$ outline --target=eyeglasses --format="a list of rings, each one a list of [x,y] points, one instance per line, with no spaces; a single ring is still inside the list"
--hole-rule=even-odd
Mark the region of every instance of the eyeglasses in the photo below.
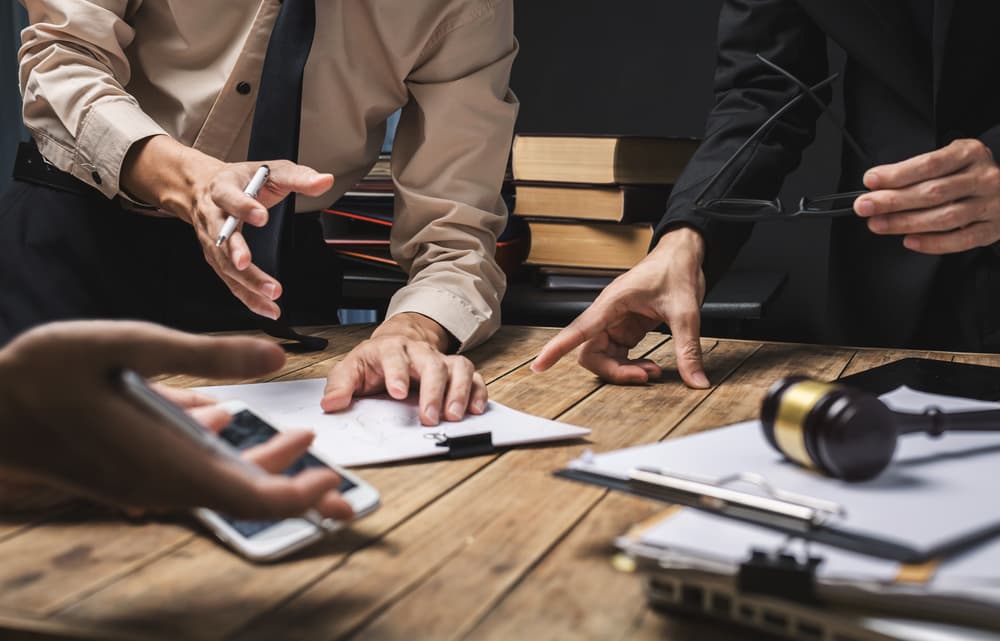
[[[853,214],[853,206],[856,198],[868,192],[863,190],[830,194],[817,197],[802,196],[795,211],[786,210],[779,197],[772,200],[728,197],[728,192],[742,173],[742,169],[727,186],[721,198],[708,198],[707,195],[747,151],[757,146],[784,115],[806,98],[811,99],[835,124],[852,150],[870,166],[875,164],[870,157],[819,97],[816,92],[828,87],[840,76],[836,73],[810,87],[791,73],[757,53],[758,60],[796,85],[801,92],[785,104],[763,123],[723,165],[710,180],[695,199],[695,212],[717,219],[747,221],[776,220],[800,217],[823,217]]]

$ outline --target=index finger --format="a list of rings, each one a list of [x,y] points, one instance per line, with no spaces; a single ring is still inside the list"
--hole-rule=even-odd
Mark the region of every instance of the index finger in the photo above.
[[[258,227],[264,226],[268,220],[268,212],[266,207],[256,199],[246,194],[243,189],[231,183],[220,183],[214,185],[212,196],[214,202],[225,214],[233,216],[251,225]],[[219,230],[214,230],[216,234]]]
[[[602,304],[599,299],[556,335],[545,344],[529,368],[535,372],[542,372],[548,369],[574,349],[606,329],[614,319],[613,311],[610,305]]]
[[[901,188],[952,174],[970,165],[977,160],[976,145],[956,141],[943,148],[907,159],[897,163],[878,166],[867,171],[864,177],[864,183],[867,188],[873,190]]]

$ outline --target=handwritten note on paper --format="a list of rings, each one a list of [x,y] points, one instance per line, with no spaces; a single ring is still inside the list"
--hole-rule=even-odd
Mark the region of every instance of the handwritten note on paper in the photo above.
[[[241,400],[280,429],[306,428],[317,433],[312,450],[328,461],[346,466],[373,464],[446,454],[448,450],[438,445],[437,435],[450,437],[491,431],[494,445],[499,447],[556,440],[580,438],[589,434],[590,430],[529,415],[490,401],[484,415],[470,416],[459,422],[444,422],[434,427],[423,427],[419,420],[416,395],[405,401],[398,401],[383,395],[356,399],[348,410],[326,415],[319,406],[326,379],[307,380],[198,388],[221,401]]]

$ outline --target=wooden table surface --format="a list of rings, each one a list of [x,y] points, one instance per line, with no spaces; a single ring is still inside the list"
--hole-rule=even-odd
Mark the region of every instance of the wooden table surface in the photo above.
[[[714,387],[704,391],[686,389],[672,371],[660,382],[639,388],[604,385],[569,358],[544,374],[532,374],[526,366],[554,329],[506,327],[495,338],[470,354],[489,384],[490,398],[523,411],[593,429],[587,442],[516,448],[485,457],[362,468],[359,473],[381,491],[384,506],[349,530],[279,564],[253,565],[234,555],[184,518],[133,523],[91,506],[71,505],[40,516],[0,517],[0,639],[97,638],[106,639],[415,640],[511,641],[516,640],[630,641],[733,638],[733,632],[702,623],[668,619],[647,610],[637,578],[611,569],[611,539],[663,509],[662,505],[551,477],[551,473],[587,448],[602,451],[684,435],[754,417],[767,387],[778,377],[797,372],[829,380],[905,356],[918,355],[1000,365],[1000,356],[934,354],[704,339],[706,368]],[[289,380],[321,376],[371,330],[367,326],[325,329],[331,345],[325,353],[291,356],[283,370],[265,380]],[[650,335],[634,352],[642,352],[671,369],[674,360],[669,335]],[[203,380],[175,377],[170,382],[182,385],[208,384]]]

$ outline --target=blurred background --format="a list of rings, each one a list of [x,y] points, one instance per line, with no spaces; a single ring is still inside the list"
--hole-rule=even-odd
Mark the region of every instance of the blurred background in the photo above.
[[[513,70],[512,86],[522,104],[517,130],[526,133],[600,133],[700,137],[712,99],[711,87],[715,52],[715,25],[721,0],[541,0],[515,0],[516,30],[522,48]],[[828,224],[821,222],[759,225],[737,261],[735,269],[785,271],[789,279],[764,319],[741,328],[745,338],[817,341],[823,336],[825,322],[827,238]],[[16,141],[22,136],[15,55],[26,16],[18,3],[4,3],[0,18],[0,186],[7,188]],[[785,184],[788,199],[795,200],[802,194],[829,191],[835,186],[839,167],[839,141],[832,127],[821,121],[818,139],[807,153],[802,166]],[[835,65],[843,58],[835,51],[830,51]]]

